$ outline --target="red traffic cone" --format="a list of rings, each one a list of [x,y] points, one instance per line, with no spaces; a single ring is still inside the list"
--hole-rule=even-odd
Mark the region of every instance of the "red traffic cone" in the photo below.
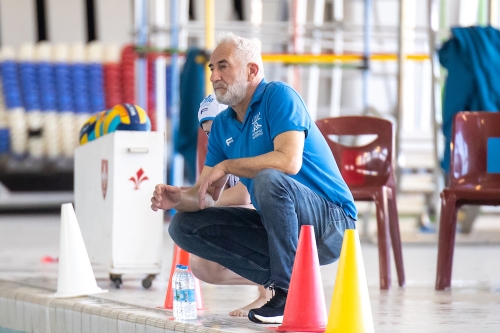
[[[174,243],[174,254],[172,262],[168,287],[164,304],[164,309],[173,309],[172,281],[172,277],[177,265],[184,265],[189,267],[189,263],[190,253],[183,250]],[[203,300],[199,281],[195,276],[195,290],[197,309],[200,310],[204,309],[203,306]]]
[[[301,332],[324,332],[327,322],[326,308],[317,250],[315,239],[313,226],[301,226],[300,236],[292,273],[289,290],[284,312],[283,322],[281,326],[277,327],[276,332],[282,332],[296,331]]]

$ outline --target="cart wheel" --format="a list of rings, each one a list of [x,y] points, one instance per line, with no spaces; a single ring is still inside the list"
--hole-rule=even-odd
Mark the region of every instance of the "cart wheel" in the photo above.
[[[122,282],[123,284],[122,280],[121,275],[110,274],[110,278],[113,283],[114,283],[116,288],[119,289],[120,289]]]
[[[145,289],[149,289],[152,285],[152,281],[154,280],[155,276],[156,275],[148,275],[147,277],[142,280],[142,285]]]

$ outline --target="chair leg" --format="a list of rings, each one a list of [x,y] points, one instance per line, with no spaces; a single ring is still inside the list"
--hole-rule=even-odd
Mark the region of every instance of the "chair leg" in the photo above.
[[[437,269],[435,290],[445,290],[451,288],[451,282],[453,258],[456,228],[457,210],[456,199],[454,195],[446,192],[443,192],[441,196],[441,212],[439,230],[438,248]]]
[[[402,250],[401,238],[400,234],[398,212],[397,208],[396,195],[395,188],[391,188],[392,194],[391,198],[389,201],[389,227],[391,239],[392,246],[398,278],[398,282],[400,287],[405,287],[405,277],[403,257]]]
[[[388,202],[388,198],[387,187],[384,187],[375,195],[374,200],[376,205],[377,223],[378,242],[379,258],[380,285],[380,289],[385,290],[390,289],[391,283],[391,273],[390,250],[389,225]]]

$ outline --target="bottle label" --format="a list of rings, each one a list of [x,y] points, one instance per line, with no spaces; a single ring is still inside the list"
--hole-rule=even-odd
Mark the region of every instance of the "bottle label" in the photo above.
[[[178,302],[182,302],[184,297],[184,295],[182,291],[183,290],[175,289],[174,290],[174,300]]]
[[[189,289],[185,291],[187,291],[187,298],[188,302],[196,302],[195,294],[195,290],[193,289]]]
[[[182,290],[175,290],[175,300],[182,302],[196,302],[195,294],[195,290],[193,289],[186,289]]]
[[[186,291],[177,289],[176,292],[176,300],[180,302],[184,302],[186,297],[185,296],[185,292]]]

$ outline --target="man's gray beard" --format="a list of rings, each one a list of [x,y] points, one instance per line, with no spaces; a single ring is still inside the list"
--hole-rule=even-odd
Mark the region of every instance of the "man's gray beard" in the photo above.
[[[219,103],[224,104],[231,106],[235,106],[245,98],[247,88],[250,83],[244,80],[239,80],[231,85],[227,85],[225,94],[222,94],[219,90],[215,90],[216,98]]]

